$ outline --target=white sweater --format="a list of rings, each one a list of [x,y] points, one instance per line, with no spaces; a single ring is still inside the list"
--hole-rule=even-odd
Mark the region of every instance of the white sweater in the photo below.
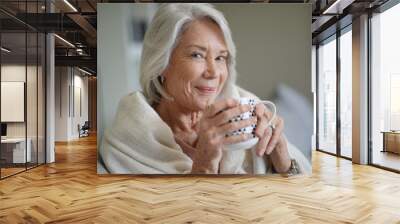
[[[191,172],[192,165],[192,161],[190,157],[184,153],[179,144],[176,143],[173,132],[167,124],[161,119],[156,111],[149,105],[141,92],[134,92],[121,99],[116,115],[115,119],[111,127],[105,130],[103,139],[99,152],[105,166],[109,173],[118,174],[185,174]],[[272,173],[271,165],[267,156],[260,157],[255,154],[255,148],[245,150],[237,150],[235,151],[223,150],[223,156],[220,165],[220,174],[261,174]],[[288,149],[290,157],[296,159],[303,174],[311,174],[311,164],[297,148],[288,142]],[[238,87],[233,87],[229,92],[228,96],[233,98],[246,97],[258,98],[256,96]]]

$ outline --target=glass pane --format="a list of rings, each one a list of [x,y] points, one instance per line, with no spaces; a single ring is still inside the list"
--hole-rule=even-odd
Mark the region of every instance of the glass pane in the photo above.
[[[341,67],[340,90],[340,108],[341,130],[341,155],[351,158],[352,156],[352,35],[351,30],[341,35],[340,40],[340,61]]]
[[[37,165],[37,152],[38,148],[37,139],[37,134],[38,130],[37,119],[37,103],[38,105],[37,98],[38,98],[37,93],[37,81],[38,67],[37,69],[38,57],[37,58],[38,50],[37,48],[38,44],[38,38],[36,32],[27,33],[28,42],[27,69],[27,105],[27,141],[30,146],[30,157],[27,164],[28,168],[32,167]]]
[[[399,4],[380,14],[375,15],[372,19],[372,78],[371,82],[372,94],[372,113],[371,111],[372,119],[372,163],[398,170],[400,170],[400,100],[400,66],[398,54],[400,51],[400,30],[397,28],[400,21],[400,4]]]
[[[1,33],[1,48],[7,50],[1,50],[1,116],[2,130],[1,150],[2,168],[1,172],[3,177],[25,170],[25,164],[31,153],[29,146],[26,141],[25,99],[26,83],[26,34],[21,32],[22,33]],[[28,150],[25,149],[28,146]]]
[[[332,40],[319,46],[318,51],[318,102],[319,106],[318,119],[318,145],[319,149],[327,152],[336,153],[336,41],[334,36]]]

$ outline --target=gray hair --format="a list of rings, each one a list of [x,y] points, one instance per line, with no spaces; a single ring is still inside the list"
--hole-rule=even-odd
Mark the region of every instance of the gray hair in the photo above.
[[[150,104],[156,103],[160,102],[161,98],[172,99],[166,92],[162,86],[161,74],[167,67],[173,50],[177,44],[186,24],[198,19],[204,18],[208,18],[215,22],[220,28],[224,36],[227,46],[229,54],[228,59],[228,77],[226,82],[222,91],[223,93],[226,86],[235,83],[236,79],[236,70],[235,66],[236,62],[236,49],[232,39],[231,33],[227,22],[222,13],[209,4],[204,4],[177,3],[173,4],[162,4],[154,16],[145,35],[141,58],[140,71],[140,83],[144,94]]]

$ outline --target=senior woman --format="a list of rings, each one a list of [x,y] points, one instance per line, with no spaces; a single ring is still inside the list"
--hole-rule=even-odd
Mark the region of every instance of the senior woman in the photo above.
[[[240,105],[238,99],[242,97],[259,99],[254,95],[235,85],[236,76],[235,63],[236,52],[229,27],[222,13],[208,4],[180,4],[164,4],[158,9],[145,35],[140,68],[140,80],[143,92],[133,92],[121,100],[112,126],[105,131],[100,153],[106,169],[111,173],[136,174],[259,174],[274,173],[289,174],[298,173],[309,174],[311,170],[310,163],[297,148],[289,143],[283,134],[284,123],[281,117],[275,116],[272,127],[268,124],[271,113],[261,102],[255,106],[255,117],[237,122],[228,122],[234,117],[252,109],[249,105]],[[255,137],[259,139],[257,144],[247,149],[237,150],[230,150],[229,146]],[[251,134],[228,135],[234,131],[251,125],[256,125],[255,133]]]

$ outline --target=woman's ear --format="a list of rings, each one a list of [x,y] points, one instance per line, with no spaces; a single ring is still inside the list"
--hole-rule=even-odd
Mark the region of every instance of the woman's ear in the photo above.
[[[164,84],[165,79],[164,75],[160,74],[162,75],[158,75],[157,78],[158,82],[162,85]]]

